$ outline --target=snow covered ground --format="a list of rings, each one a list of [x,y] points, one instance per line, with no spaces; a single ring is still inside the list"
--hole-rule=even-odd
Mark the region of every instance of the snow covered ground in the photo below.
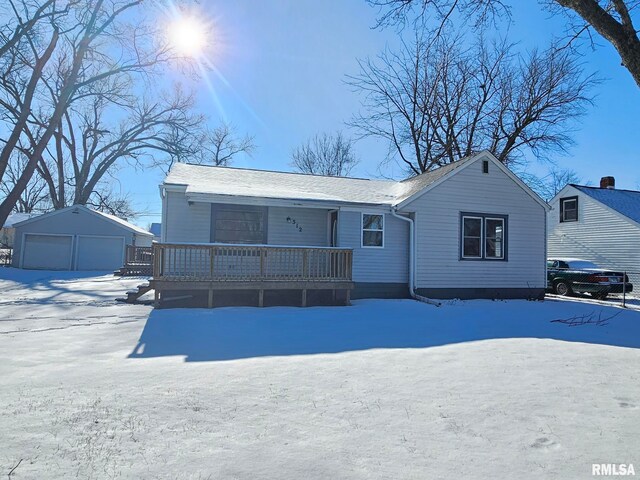
[[[153,311],[149,306],[118,304],[113,301],[140,280],[72,273],[32,272],[0,268],[0,475],[17,465],[11,479],[81,478],[240,479],[410,479],[443,478],[591,479],[591,463],[632,463],[640,471],[640,312],[606,305],[572,301],[455,301],[436,307],[407,300],[359,300],[351,307],[182,309]],[[553,321],[571,319],[580,326]]]

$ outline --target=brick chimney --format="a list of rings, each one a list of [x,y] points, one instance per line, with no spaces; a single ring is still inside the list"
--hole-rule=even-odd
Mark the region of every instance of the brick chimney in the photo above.
[[[605,176],[607,177],[602,177],[600,181],[600,188],[613,189],[615,189],[615,178],[612,176]]]

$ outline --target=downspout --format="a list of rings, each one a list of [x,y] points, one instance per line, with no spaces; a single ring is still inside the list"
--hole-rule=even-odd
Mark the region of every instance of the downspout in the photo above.
[[[165,243],[166,241],[167,213],[168,207],[167,203],[168,201],[167,197],[167,193],[162,184],[158,186],[159,188],[162,203],[161,222],[161,228],[160,243]]]
[[[419,295],[415,292],[415,286],[416,254],[414,228],[414,220],[410,218],[398,214],[396,207],[392,208],[390,213],[394,217],[409,223],[409,293],[413,299],[436,306],[441,306],[441,303],[423,296]]]

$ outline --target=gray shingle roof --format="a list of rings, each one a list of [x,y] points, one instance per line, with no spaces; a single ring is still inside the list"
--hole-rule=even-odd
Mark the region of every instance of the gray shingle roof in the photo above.
[[[377,205],[397,205],[438,180],[478,156],[472,156],[437,169],[402,181],[361,179],[357,178],[322,176],[296,173],[268,171],[238,168],[206,166],[178,163],[172,167],[164,182],[165,185],[185,185],[187,194],[205,194],[292,200],[300,200]]]
[[[640,191],[610,189],[575,185],[571,185],[575,188],[588,195],[592,198],[636,222],[640,224]]]

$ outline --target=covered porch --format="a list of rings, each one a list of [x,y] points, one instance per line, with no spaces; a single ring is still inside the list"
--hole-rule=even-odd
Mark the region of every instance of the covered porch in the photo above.
[[[353,253],[351,249],[326,247],[221,244],[160,243],[153,246],[153,267],[150,285],[155,291],[155,302],[158,306],[169,305],[173,302],[197,297],[202,299],[209,308],[217,305],[233,292],[255,292],[255,305],[265,306],[265,292],[286,292],[290,295],[297,295],[298,305],[307,306],[312,295],[316,303],[324,304],[349,303],[353,286],[352,275]]]

